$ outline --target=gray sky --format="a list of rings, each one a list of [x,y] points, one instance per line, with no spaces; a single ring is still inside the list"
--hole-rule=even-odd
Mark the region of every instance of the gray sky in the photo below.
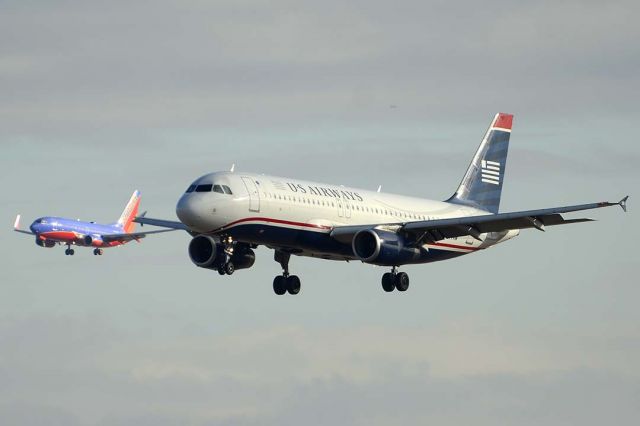
[[[218,2],[187,0],[90,2],[89,1],[0,1],[0,177],[4,196],[0,278],[0,423],[16,425],[246,425],[435,423],[492,425],[637,423],[640,415],[640,318],[634,192],[640,182],[637,136],[640,54],[637,2],[385,2]],[[88,249],[66,258],[61,249],[45,250],[9,230],[16,213],[22,213],[26,224],[40,215],[59,215],[106,222],[115,220],[134,187],[141,190],[150,216],[173,218],[176,199],[192,179],[204,173],[228,167],[343,184],[442,199],[454,191],[490,119],[496,111],[516,113],[502,206],[503,211],[632,197],[627,216],[617,209],[588,213],[599,222],[522,233],[517,239],[485,252],[442,263],[407,267],[413,281],[407,294],[384,294],[379,285],[382,268],[294,258],[290,267],[304,282],[298,297],[275,297],[270,283],[279,270],[269,251],[261,247],[255,267],[226,278],[191,265],[186,254],[187,234],[162,235],[94,257]]]

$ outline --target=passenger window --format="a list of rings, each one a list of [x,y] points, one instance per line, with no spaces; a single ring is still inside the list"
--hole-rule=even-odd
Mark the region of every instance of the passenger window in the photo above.
[[[222,185],[223,189],[225,193],[231,195],[233,194],[229,186],[225,185]]]
[[[195,185],[190,185],[186,191],[186,193],[190,193],[193,192],[196,187]]]
[[[213,191],[219,193],[224,193],[224,192],[221,185],[214,185],[213,187]]]
[[[204,185],[199,185],[195,188],[195,192],[210,192],[212,189],[213,184],[202,184]]]

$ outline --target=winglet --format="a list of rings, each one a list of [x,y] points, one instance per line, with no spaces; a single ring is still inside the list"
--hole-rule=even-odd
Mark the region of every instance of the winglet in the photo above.
[[[19,213],[16,217],[14,224],[14,228],[15,230],[19,230],[20,228],[20,222],[21,216]]]
[[[233,173],[235,169],[235,163],[233,163],[230,169],[230,173],[231,172]]]
[[[625,213],[626,211],[627,213],[627,201],[629,197],[628,195],[621,199],[618,203]]]
[[[146,209],[143,213],[136,217],[136,219],[139,218],[144,218],[146,216],[147,212]],[[145,224],[141,224],[141,227],[145,226],[143,225]],[[134,220],[135,222],[135,219]]]

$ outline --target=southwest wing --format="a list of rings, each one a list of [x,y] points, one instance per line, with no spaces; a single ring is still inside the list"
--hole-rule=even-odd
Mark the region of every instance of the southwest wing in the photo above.
[[[145,232],[137,232],[117,234],[111,234],[101,235],[102,241],[107,242],[119,241],[122,242],[128,242],[134,240],[140,240],[148,235],[161,233],[170,232],[174,231],[174,229],[164,229],[166,230],[161,230]]]
[[[489,232],[501,232],[516,229],[536,228],[543,231],[545,226],[549,226],[592,221],[588,218],[564,219],[561,214],[566,213],[600,208],[619,205],[626,211],[627,196],[617,203],[603,202],[561,207],[515,212],[422,221],[411,222],[335,227],[330,234],[335,239],[344,243],[350,242],[355,234],[361,230],[368,229],[378,226],[397,226],[397,232],[404,232],[410,234],[416,242],[433,242],[445,239],[469,235],[477,239],[481,239],[480,235]]]
[[[189,228],[184,224],[182,222],[174,221],[159,219],[148,218],[143,216],[139,216],[134,219],[134,222],[144,225],[146,224],[160,227],[169,228],[172,230],[183,230],[189,232]]]

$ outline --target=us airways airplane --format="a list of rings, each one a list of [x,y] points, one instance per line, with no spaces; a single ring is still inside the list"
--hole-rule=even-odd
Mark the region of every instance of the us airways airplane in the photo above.
[[[103,248],[119,246],[133,240],[139,240],[150,234],[172,231],[173,229],[145,232],[134,232],[135,224],[133,220],[137,215],[140,202],[140,192],[135,190],[117,222],[107,225],[98,224],[94,222],[88,222],[58,217],[42,217],[35,220],[30,226],[30,231],[20,229],[20,215],[17,215],[14,225],[14,230],[20,233],[35,236],[35,243],[41,247],[51,248],[58,244],[66,245],[65,255],[74,255],[75,251],[71,246],[85,246],[94,248],[93,255],[103,255]]]
[[[204,175],[193,182],[178,201],[175,211],[181,222],[141,217],[135,220],[140,223],[185,230],[193,236],[188,248],[189,257],[196,266],[216,270],[222,275],[253,266],[255,258],[254,249],[261,244],[275,250],[274,258],[284,271],[273,280],[275,294],[298,294],[301,288],[300,278],[289,273],[289,262],[291,254],[340,261],[360,260],[365,263],[390,267],[390,271],[382,275],[382,286],[385,292],[408,290],[410,277],[404,272],[398,272],[399,266],[444,260],[483,250],[518,236],[520,229],[533,228],[543,231],[548,226],[590,221],[586,218],[566,219],[560,214],[618,205],[626,211],[627,196],[616,203],[604,202],[517,212],[498,213],[504,178],[513,115],[500,113],[493,119],[458,188],[450,198],[444,201],[435,201],[320,183],[249,173],[219,172]]]

